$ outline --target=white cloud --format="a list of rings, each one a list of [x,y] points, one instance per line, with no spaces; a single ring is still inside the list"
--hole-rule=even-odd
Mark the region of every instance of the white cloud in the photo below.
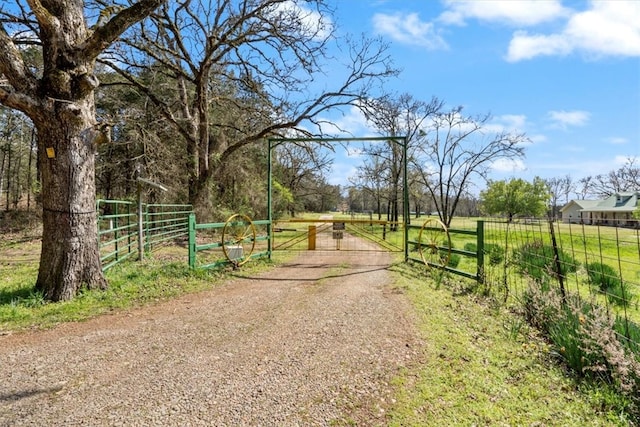
[[[439,20],[445,24],[464,25],[466,19],[477,19],[482,21],[502,23],[517,26],[530,26],[554,20],[567,15],[570,11],[563,7],[560,0],[549,0],[545,1],[533,0],[507,1],[465,0],[446,0],[445,4],[448,9],[440,15]]]
[[[327,134],[336,134],[333,136],[359,137],[372,136],[375,134],[372,129],[369,128],[366,120],[361,110],[355,106],[351,106],[348,110],[339,117],[329,118],[321,118],[328,123],[323,126],[323,132]]]
[[[406,14],[398,13],[391,15],[378,13],[374,15],[373,20],[374,29],[376,33],[388,36],[392,39],[401,43],[423,47],[432,50],[445,49],[449,46],[435,29],[433,23],[429,22],[421,21],[417,13]]]
[[[284,19],[289,20],[294,19],[299,21],[300,28],[304,36],[322,40],[328,37],[333,30],[333,24],[329,17],[322,15],[315,10],[310,9],[300,5],[292,0],[290,0],[276,4],[273,10],[273,19]]]
[[[327,181],[330,185],[336,185],[347,186],[351,184],[349,179],[356,176],[358,171],[356,166],[352,164],[344,163],[334,163],[331,167]]]
[[[593,9],[575,15],[570,21],[567,27],[566,34],[572,38],[578,47],[599,54],[605,54],[629,56],[640,56],[640,3],[636,0],[632,1],[603,1],[593,2]]]
[[[629,142],[628,139],[621,137],[610,137],[605,140],[610,144],[616,145],[620,145],[625,144]]]
[[[515,62],[530,59],[537,56],[544,55],[565,55],[571,52],[572,47],[569,41],[562,35],[552,35],[548,36],[540,35],[536,35],[530,36],[526,31],[516,31],[510,43],[508,53],[506,59],[510,62]]]
[[[544,55],[567,55],[574,52],[580,52],[592,57],[613,56],[640,56],[640,3],[636,0],[621,0],[617,1],[591,1],[588,10],[575,13],[570,17],[564,29],[560,33],[546,34],[532,34],[522,31],[516,31],[511,41],[506,59],[512,62],[529,59]]]
[[[629,163],[629,159],[634,158],[634,156],[622,155],[616,155],[613,160],[616,169],[617,168],[625,165]]]
[[[501,124],[504,130],[512,132],[522,132],[526,125],[526,115],[510,115],[508,114],[495,117],[493,121],[497,123]]]
[[[499,133],[514,133],[516,134],[523,133],[527,125],[527,119],[525,115],[513,115],[507,114],[504,115],[493,117],[491,121],[482,126],[484,132]]]
[[[526,167],[524,163],[521,159],[499,159],[491,163],[491,169],[496,172],[509,173],[525,171]]]
[[[583,126],[589,121],[590,117],[590,113],[585,111],[578,110],[568,111],[562,110],[557,111],[550,111],[548,114],[550,120],[551,120],[554,127],[559,127],[564,129],[570,126]]]

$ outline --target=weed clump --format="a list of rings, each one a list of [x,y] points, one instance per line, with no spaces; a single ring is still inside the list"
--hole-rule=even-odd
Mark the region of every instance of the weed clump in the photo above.
[[[550,278],[557,276],[554,248],[550,244],[545,244],[541,241],[537,240],[525,244],[514,250],[514,258],[521,272],[530,277],[538,283],[547,283]],[[565,276],[569,273],[575,273],[580,263],[574,257],[558,247],[558,264],[560,268],[559,274]]]
[[[489,259],[489,264],[493,266],[500,264],[504,261],[505,251],[503,247],[497,244],[490,243],[486,243],[484,246],[485,259]],[[464,250],[472,252],[477,252],[477,244],[475,243],[469,242],[464,245]]]
[[[629,306],[633,298],[633,294],[627,289],[624,283],[615,269],[609,265],[598,262],[588,263],[586,267],[589,283],[593,286],[597,288],[599,292],[605,295],[610,303],[624,307]]]
[[[622,333],[631,329],[634,333],[640,333],[640,329],[635,324],[614,319],[602,306],[582,300],[576,296],[566,296],[564,299],[559,291],[534,281],[524,294],[524,307],[527,320],[546,334],[554,345],[556,354],[562,358],[569,367],[581,376],[602,380],[614,386],[629,400],[629,410],[640,422],[640,353]]]

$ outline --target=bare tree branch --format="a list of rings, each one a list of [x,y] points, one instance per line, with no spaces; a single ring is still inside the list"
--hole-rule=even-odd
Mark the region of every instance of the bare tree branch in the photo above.
[[[380,81],[396,74],[385,51],[386,47],[377,41],[346,42],[345,63],[340,68],[344,73],[338,84],[322,91],[314,80],[323,74],[323,61],[327,61],[327,44],[333,41],[332,28],[324,25],[324,13],[328,11],[323,0],[316,0],[300,3],[284,0],[238,1],[220,0],[210,3],[195,0],[178,4],[170,3],[152,15],[152,21],[139,24],[138,31],[125,37],[127,51],[123,46],[113,49],[108,62],[131,81],[145,75],[150,64],[165,73],[162,88],[149,84],[137,84],[138,88],[164,112],[184,139],[188,154],[197,153],[197,162],[188,166],[191,175],[190,193],[193,197],[203,189],[214,172],[215,167],[247,145],[287,130],[294,130],[304,133],[321,133],[324,120],[319,118],[322,113],[341,107],[358,105]],[[172,84],[174,88],[167,92],[167,84]],[[315,129],[304,128],[315,124]]]
[[[0,24],[0,71],[5,77],[10,85],[16,90],[22,93],[22,97],[34,97],[35,95],[38,83],[36,78],[26,66],[19,51],[12,39],[5,30],[4,25]],[[7,94],[13,92],[13,90],[4,89]]]
[[[122,10],[109,20],[105,25],[97,27],[81,48],[85,57],[94,59],[111,44],[126,30],[132,25],[149,15],[154,10],[159,6],[167,1],[165,0],[141,0],[127,8]],[[36,0],[29,0],[35,2]]]
[[[31,10],[35,16],[40,28],[44,33],[49,34],[56,34],[60,32],[61,26],[59,19],[52,14],[42,3],[40,0],[26,0],[27,4],[30,6]]]

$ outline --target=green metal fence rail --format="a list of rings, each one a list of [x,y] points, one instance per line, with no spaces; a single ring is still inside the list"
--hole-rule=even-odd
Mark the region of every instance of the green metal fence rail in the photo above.
[[[484,221],[477,221],[475,230],[471,229],[458,229],[450,228],[446,231],[453,236],[472,236],[475,243],[475,250],[469,250],[457,248],[453,243],[456,239],[452,238],[452,247],[438,246],[437,249],[443,251],[450,251],[452,255],[457,255],[469,258],[475,261],[472,265],[475,265],[474,270],[458,268],[458,262],[453,265],[450,261],[449,265],[443,266],[433,264],[429,264],[430,267],[438,268],[459,276],[474,280],[482,284],[484,280],[484,257],[485,253],[484,246]],[[409,238],[408,243],[412,249],[408,251],[407,260],[422,263],[422,259],[415,256],[420,245],[419,241]],[[411,235],[415,236],[422,227],[422,225],[408,225]],[[425,227],[425,229],[436,232],[445,232],[444,230],[436,227]],[[468,267],[468,263],[462,263]]]
[[[144,245],[146,253],[152,251],[153,247],[175,239],[188,236],[189,215],[193,213],[192,205],[178,204],[146,204],[144,223],[145,225],[145,240]]]
[[[137,255],[136,246],[138,240],[137,235],[137,216],[135,203],[127,201],[109,200],[97,200],[98,222],[98,235],[102,266],[105,271],[118,263],[131,257]]]
[[[142,215],[142,222],[138,216],[137,204],[131,201],[111,200],[97,200],[99,246],[101,257],[102,267],[104,271],[123,261],[132,257],[143,258],[139,248],[144,247],[144,251],[150,252],[162,245],[181,238],[186,240],[188,236],[188,219],[193,210],[191,205],[179,204],[143,204],[141,209]],[[138,245],[141,237],[143,245]]]
[[[209,269],[218,268],[223,266],[233,264],[225,256],[222,250],[223,246],[229,242],[222,242],[222,231],[227,223],[197,223],[195,214],[190,214],[188,218],[188,261],[190,268]],[[267,220],[256,220],[252,222],[259,230],[254,241],[263,243],[258,246],[258,250],[253,252],[250,256],[251,259],[271,256],[270,243],[270,235],[271,221]],[[200,241],[204,243],[197,243]]]

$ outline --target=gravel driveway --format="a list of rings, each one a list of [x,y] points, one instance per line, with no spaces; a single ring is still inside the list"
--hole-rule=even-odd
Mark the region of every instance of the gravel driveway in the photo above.
[[[154,306],[101,317],[86,322],[64,324],[47,331],[23,333],[0,337],[0,425],[173,426],[282,426],[385,425],[385,411],[393,402],[390,381],[402,367],[415,362],[420,346],[408,301],[390,287],[389,256],[383,253],[308,251],[294,261],[253,278],[239,271],[236,278],[209,291],[186,296]]]

